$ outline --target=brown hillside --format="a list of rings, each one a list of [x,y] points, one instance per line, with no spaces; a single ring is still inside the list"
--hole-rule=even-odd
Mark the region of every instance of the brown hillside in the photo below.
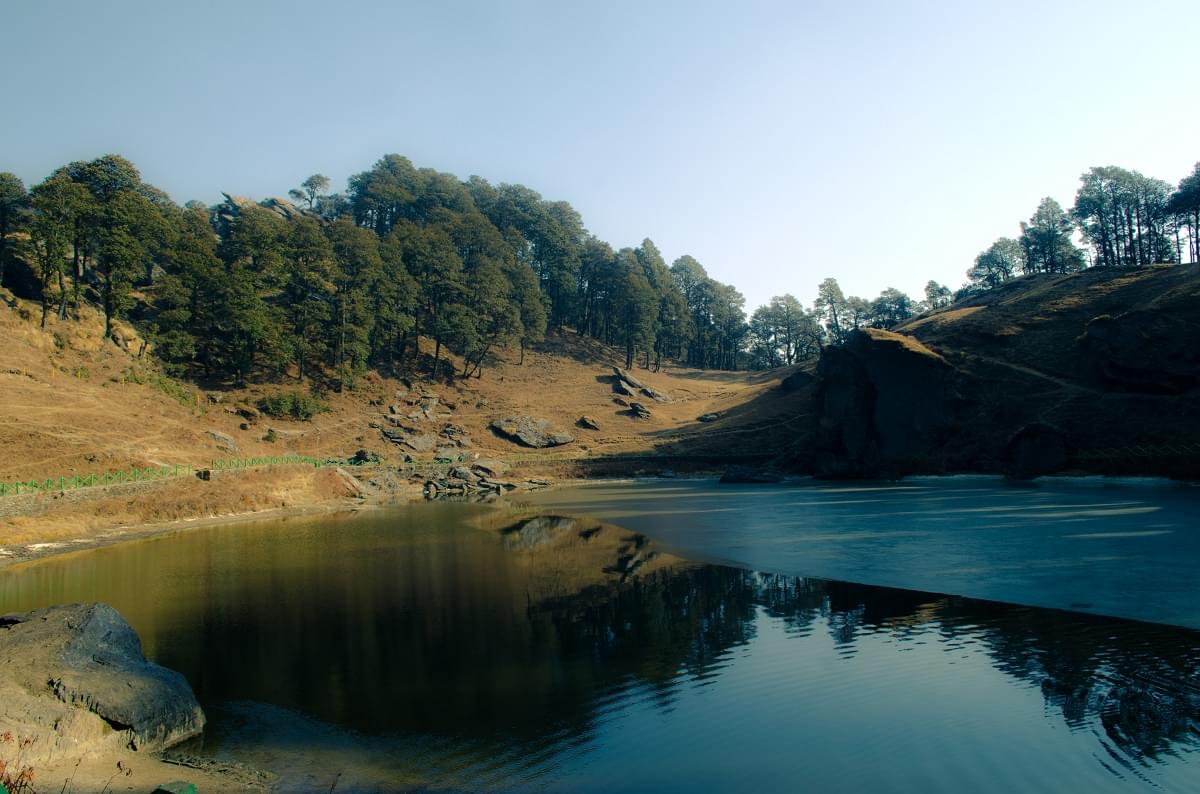
[[[1200,268],[1185,265],[1127,269],[1095,269],[1072,275],[1039,275],[1018,279],[940,311],[910,320],[889,333],[859,334],[848,345],[823,353],[814,400],[820,436],[798,464],[826,474],[861,475],[962,472],[1006,472],[1022,476],[1060,471],[1197,477],[1200,445]],[[924,367],[915,352],[885,345],[883,336],[912,339],[942,358],[948,367]]]
[[[165,377],[148,353],[140,357],[141,341],[133,327],[118,324],[121,345],[103,339],[101,317],[87,308],[80,319],[38,326],[38,306],[0,291],[0,336],[7,346],[0,374],[0,483],[168,464],[207,465],[211,460],[289,454],[345,458],[364,448],[393,464],[410,457],[419,462],[447,454],[445,426],[455,425],[453,454],[514,460],[536,455],[548,472],[571,473],[579,457],[699,451],[722,456],[732,450],[764,451],[753,431],[764,419],[741,408],[748,400],[773,395],[780,374],[723,373],[668,366],[658,373],[635,368],[635,378],[670,397],[670,403],[630,396],[650,408],[650,418],[635,418],[614,400],[612,366],[623,364],[623,354],[569,331],[551,336],[519,362],[518,350],[500,351],[478,379],[393,379],[369,372],[352,392],[323,394],[332,409],[306,422],[268,418],[254,409],[259,399],[274,392],[308,390],[294,381],[208,390]],[[305,467],[282,467],[278,470],[224,474],[212,483],[171,481],[142,484],[131,494],[97,488],[71,492],[69,497],[0,498],[0,545],[30,538],[68,537],[100,527],[306,505],[346,497],[346,487]],[[492,432],[491,421],[520,414],[540,418],[576,437],[572,443],[544,450],[526,449]],[[416,450],[390,442],[382,431],[397,425],[434,438],[442,450]],[[576,425],[584,414],[597,421],[598,431]],[[428,414],[419,410],[431,396],[438,399]],[[699,423],[699,415],[718,413],[715,422]]]

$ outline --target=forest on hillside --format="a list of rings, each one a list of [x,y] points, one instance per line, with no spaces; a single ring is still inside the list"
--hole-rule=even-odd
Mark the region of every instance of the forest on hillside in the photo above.
[[[1177,186],[1111,166],[1086,172],[1071,211],[1047,197],[1015,238],[1001,238],[977,257],[958,292],[930,280],[920,300],[890,287],[873,300],[844,295],[835,277],[823,280],[811,309],[787,293],[746,315],[745,299],[735,287],[711,279],[700,262],[685,254],[669,265],[651,239],[619,250],[589,233],[579,213],[566,201],[550,201],[522,184],[493,184],[475,175],[464,181],[391,154],[349,179],[345,192],[331,192],[328,178],[315,173],[282,197],[257,202],[232,196],[214,207],[191,201],[180,207],[163,191],[143,181],[135,165],[116,154],[63,166],[29,190],[12,173],[0,173],[0,285],[40,301],[43,326],[52,313],[67,321],[89,300],[102,310],[110,336],[113,318],[128,316],[142,329],[154,353],[174,375],[237,383],[294,378],[341,389],[371,368],[397,373],[423,367],[437,376],[479,377],[496,350],[538,342],[548,330],[576,332],[625,349],[627,366],[659,367],[666,358],[706,369],[772,368],[809,358],[861,326],[886,327],[1020,275],[1045,272],[1066,273],[1088,266],[1130,266],[1200,260],[1200,165]],[[418,337],[433,341],[433,359],[420,359]],[[461,371],[451,370],[447,350],[464,362]]]

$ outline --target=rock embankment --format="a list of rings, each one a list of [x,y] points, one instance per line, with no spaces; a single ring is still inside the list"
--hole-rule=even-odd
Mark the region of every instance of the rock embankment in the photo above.
[[[824,348],[818,368],[819,385],[816,397],[819,420],[815,448],[817,473],[827,476],[875,476],[881,473],[897,475],[924,470],[931,448],[938,446],[959,398],[955,370],[945,359],[913,338],[878,329],[864,329],[854,332],[844,346]]]
[[[20,737],[33,739],[23,759],[34,766],[59,756],[130,749],[155,752],[200,734],[206,719],[190,686],[181,674],[145,660],[137,634],[113,607],[99,603],[57,606],[0,617],[0,724]]]

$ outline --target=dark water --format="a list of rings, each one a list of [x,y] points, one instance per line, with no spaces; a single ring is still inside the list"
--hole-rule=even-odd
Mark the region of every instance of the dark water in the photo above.
[[[279,771],[288,790],[328,790],[339,771],[338,792],[411,788],[539,791],[1053,791],[1200,790],[1200,634],[1191,630],[924,593],[752,572],[725,566],[653,562],[631,577],[604,571],[614,554],[639,545],[625,530],[563,520],[507,536],[469,526],[482,510],[464,505],[424,505],[378,514],[209,528],[0,570],[0,613],[66,601],[102,599],[117,607],[142,635],[148,656],[187,675],[211,718],[201,752]]]

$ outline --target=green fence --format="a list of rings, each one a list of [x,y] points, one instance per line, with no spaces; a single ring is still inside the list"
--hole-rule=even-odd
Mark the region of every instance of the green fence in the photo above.
[[[172,464],[142,468],[134,467],[127,470],[121,470],[5,482],[0,482],[0,497],[40,493],[63,492],[82,488],[159,480],[190,476],[200,468],[184,464]],[[267,466],[304,464],[319,468],[326,465],[346,465],[346,461],[297,455],[227,459],[213,459],[208,468],[215,472],[248,469]]]

